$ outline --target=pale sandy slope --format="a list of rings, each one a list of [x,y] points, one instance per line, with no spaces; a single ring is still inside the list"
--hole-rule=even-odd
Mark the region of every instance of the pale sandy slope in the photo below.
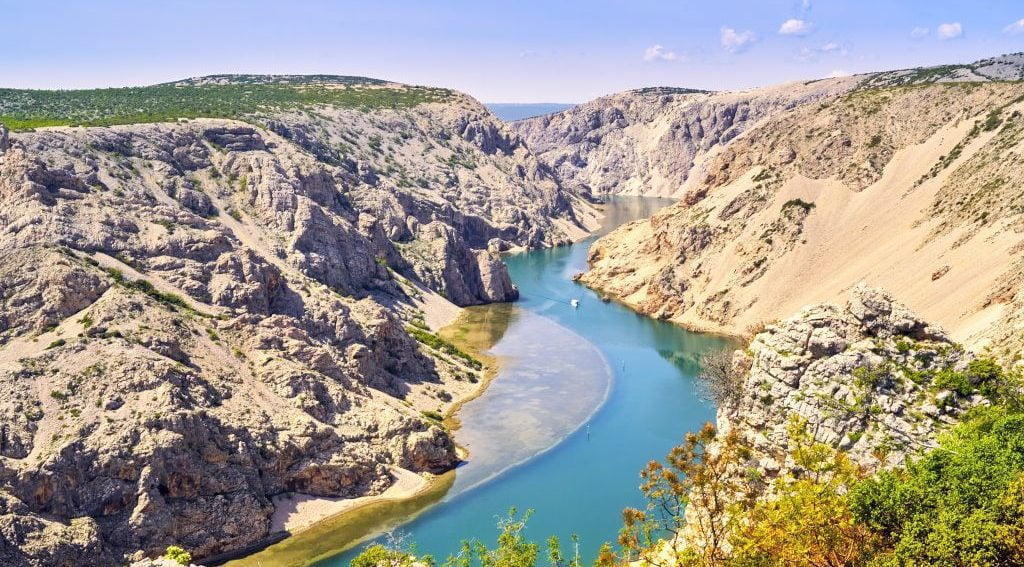
[[[887,94],[882,110],[854,120],[814,117],[840,110],[823,106],[793,118],[794,122],[776,121],[761,127],[778,129],[769,133],[751,131],[739,139],[732,154],[706,163],[708,196],[692,205],[678,203],[647,220],[632,224],[599,241],[591,255],[592,268],[583,281],[644,312],[696,329],[742,335],[759,323],[785,317],[805,305],[825,301],[840,302],[859,280],[887,289],[927,319],[943,325],[956,339],[981,348],[1005,328],[1017,289],[1020,207],[1011,203],[1021,191],[1020,177],[997,169],[998,163],[1014,163],[1020,156],[1019,116],[1021,87],[1009,84],[965,94],[935,86]],[[963,104],[956,111],[922,110],[921,124],[911,124],[899,113],[914,112],[914,105],[935,105],[939,100],[948,107]],[[1003,127],[971,134],[991,109],[1002,107]],[[796,198],[814,205],[803,219],[785,213],[785,204]],[[958,145],[960,156],[921,184],[921,179]],[[954,206],[940,211],[939,196],[952,194]],[[1009,286],[1002,300],[990,301],[994,289]],[[885,141],[872,145],[866,135],[879,132]],[[772,157],[787,153],[792,146],[796,157]],[[793,129],[796,123],[806,125],[806,132]],[[877,172],[864,162],[878,162]],[[763,181],[768,171],[777,181]]]

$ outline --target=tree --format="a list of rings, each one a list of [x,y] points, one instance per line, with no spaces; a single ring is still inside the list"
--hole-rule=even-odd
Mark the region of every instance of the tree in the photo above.
[[[939,447],[901,469],[883,472],[855,486],[850,495],[852,513],[858,522],[884,537],[887,547],[882,562],[901,564],[996,566],[1021,564],[1024,554],[1024,414],[999,406],[978,413],[942,439]]]
[[[475,563],[482,567],[534,567],[539,553],[538,543],[527,541],[523,533],[532,511],[528,510],[521,518],[517,518],[517,510],[512,507],[507,517],[498,521],[499,534],[496,548],[491,549],[479,540],[462,541],[461,550],[457,555],[449,557],[444,567],[472,567]],[[561,557],[560,550],[554,550],[554,556]]]
[[[559,539],[555,536],[550,536],[547,541],[548,545],[548,556],[550,567],[582,567],[582,561],[579,552],[579,541],[577,536],[574,534],[570,537],[573,544],[573,556],[567,559],[562,553]]]
[[[729,563],[733,565],[777,565],[819,567],[841,567],[863,564],[879,546],[880,538],[856,520],[849,506],[847,492],[864,474],[862,469],[850,461],[846,454],[814,441],[806,431],[805,422],[795,421],[790,424],[790,455],[795,465],[794,472],[775,481],[768,495],[759,499],[757,503],[735,523],[735,530],[730,539],[732,551]]]
[[[733,351],[715,351],[704,354],[700,361],[701,371],[697,376],[708,396],[719,407],[727,407],[736,405],[742,398],[744,391],[744,382],[746,369],[734,364]]]
[[[414,564],[414,560],[413,556],[396,550],[390,549],[382,544],[375,544],[366,548],[350,562],[351,567],[408,567]]]
[[[728,538],[740,510],[750,505],[751,479],[736,472],[750,454],[734,434],[719,437],[714,426],[708,423],[697,433],[688,433],[683,444],[672,449],[664,464],[652,460],[641,474],[641,488],[648,502],[646,510],[626,509],[623,513],[624,526],[618,538],[620,550],[617,554],[609,547],[603,548],[598,563],[606,566],[638,560],[665,567],[680,561],[690,564],[705,565],[718,565],[727,558]]]
[[[388,533],[385,542],[371,545],[350,561],[351,567],[410,567],[415,563],[429,566],[433,564],[433,559],[429,556],[417,558],[415,554],[415,546],[405,546],[404,535],[397,536],[393,533]]]

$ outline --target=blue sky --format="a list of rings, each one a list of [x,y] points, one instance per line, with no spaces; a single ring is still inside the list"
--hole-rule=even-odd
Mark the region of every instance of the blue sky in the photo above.
[[[400,81],[457,88],[488,102],[578,102],[629,88],[664,85],[717,89],[734,89],[830,75],[973,60],[1024,49],[1024,0],[729,0],[703,1],[597,0],[497,1],[477,0],[363,1],[283,0],[82,1],[0,0],[4,32],[0,37],[0,87],[61,88],[140,85],[211,73],[324,73],[364,75]]]

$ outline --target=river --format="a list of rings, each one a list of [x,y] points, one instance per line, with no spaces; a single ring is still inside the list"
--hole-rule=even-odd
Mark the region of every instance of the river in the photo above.
[[[638,314],[614,302],[604,303],[595,293],[572,281],[573,274],[585,270],[588,249],[596,236],[571,246],[513,254],[505,259],[522,296],[518,303],[470,308],[460,322],[462,333],[470,335],[500,361],[498,375],[482,396],[467,403],[460,411],[456,441],[469,450],[469,459],[441,488],[412,502],[370,509],[342,526],[321,525],[263,553],[262,565],[285,565],[315,560],[318,567],[345,567],[366,543],[341,553],[336,552],[361,533],[389,531],[407,545],[414,542],[417,554],[431,554],[439,563],[458,550],[461,539],[478,538],[493,546],[497,533],[495,522],[511,508],[534,510],[526,533],[538,543],[555,534],[567,545],[571,534],[579,535],[580,551],[587,562],[592,560],[603,542],[614,540],[621,525],[622,508],[643,505],[638,473],[650,460],[663,458],[684,436],[714,418],[714,408],[699,396],[694,380],[701,353],[730,346],[723,338],[693,333]],[[648,216],[668,200],[618,197],[608,203],[603,233],[627,221]],[[578,309],[569,305],[572,298],[580,301]]]

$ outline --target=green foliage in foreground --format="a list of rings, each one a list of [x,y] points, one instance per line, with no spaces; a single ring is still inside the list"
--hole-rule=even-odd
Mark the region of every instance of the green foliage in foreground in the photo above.
[[[427,331],[415,326],[410,325],[406,327],[406,331],[418,341],[437,351],[459,358],[466,364],[472,368],[478,370],[482,368],[483,364],[477,359],[445,340]]]
[[[403,551],[389,548],[381,544],[375,544],[368,547],[350,562],[351,567],[404,567],[411,566],[417,559],[410,553]],[[419,560],[426,563],[423,559]]]
[[[463,540],[459,553],[450,557],[443,563],[443,567],[532,567],[537,564],[541,548],[538,544],[527,539],[523,534],[532,511],[528,511],[520,517],[515,509],[511,509],[506,518],[499,520],[497,527],[499,533],[496,546],[492,548],[480,540]],[[402,549],[394,545],[375,544],[367,548],[350,562],[351,567],[410,567],[415,564],[434,566],[434,561],[430,556],[416,557],[413,549]],[[567,557],[563,554],[559,539],[551,536],[547,541],[547,560],[550,567],[581,567],[582,563],[579,556]]]
[[[893,547],[876,558],[875,563],[885,565],[923,564],[934,565],[1024,565],[1024,413],[1009,411],[1005,408],[996,408],[982,413],[958,427],[943,441],[940,447],[904,469],[882,473],[855,486],[850,496],[850,504],[856,518],[876,533],[882,534]]]
[[[267,112],[326,105],[366,109],[411,107],[422,103],[445,100],[451,93],[447,89],[407,86],[394,86],[367,79],[360,82],[340,77],[333,82],[324,79],[293,77],[290,81],[274,82],[257,82],[258,77],[252,77],[250,82],[233,81],[226,84],[190,84],[186,82],[140,87],[75,90],[44,90],[0,89],[0,122],[12,130],[21,131],[50,126],[100,126],[171,121],[196,118],[241,118]]]
[[[889,567],[923,565],[990,567],[1024,565],[1024,398],[1020,373],[1005,371],[991,359],[977,359],[959,376],[949,378],[950,384],[968,383],[970,392],[985,391],[993,405],[977,409],[939,440],[938,447],[911,460],[905,467],[868,476],[842,452],[816,442],[797,419],[791,426],[789,456],[797,466],[797,473],[782,475],[769,488],[749,491],[762,481],[748,470],[748,478],[737,478],[733,471],[746,466],[751,454],[735,434],[721,436],[710,423],[699,433],[688,434],[684,444],[672,450],[665,464],[653,462],[641,473],[642,489],[650,505],[644,510],[626,509],[617,549],[605,543],[596,562],[601,567],[643,564],[649,567],[765,567],[782,566]],[[538,563],[540,546],[522,536],[528,514],[520,519],[513,512],[499,524],[498,546],[494,550],[477,541],[464,542],[458,555],[447,560],[445,567],[532,567]],[[406,567],[416,560],[412,554],[390,555],[394,550],[369,548],[354,567]],[[692,547],[684,534],[683,512],[690,504],[704,511],[687,529],[705,543]],[[555,567],[579,567],[579,557],[566,561],[553,537],[549,542],[548,562]],[[667,540],[677,553],[665,553]],[[407,564],[386,560],[401,556]],[[706,451],[713,442],[718,449]]]

